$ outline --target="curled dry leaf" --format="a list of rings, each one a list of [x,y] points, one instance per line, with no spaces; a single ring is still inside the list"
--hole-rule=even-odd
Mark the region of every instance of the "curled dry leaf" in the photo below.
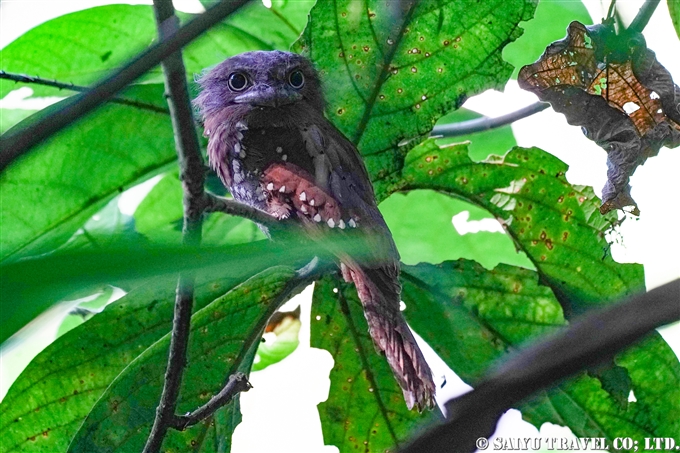
[[[643,36],[629,31],[617,36],[610,25],[605,24],[586,27],[577,21],[569,24],[567,37],[550,45],[538,61],[521,69],[518,80],[521,88],[534,92],[541,100],[550,102],[555,110],[565,115],[569,124],[582,126],[585,135],[608,152],[608,181],[603,189],[601,213],[633,205],[633,214],[640,212],[630,194],[629,179],[637,167],[645,162],[648,157],[655,156],[663,145],[672,148],[680,145],[680,88],[674,83],[670,74],[656,59],[654,52],[647,48]]]

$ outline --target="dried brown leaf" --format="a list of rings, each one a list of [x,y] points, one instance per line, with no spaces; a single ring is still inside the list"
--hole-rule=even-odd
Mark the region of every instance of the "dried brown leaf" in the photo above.
[[[633,213],[640,214],[630,194],[629,179],[637,167],[645,162],[648,157],[655,156],[662,146],[673,147],[680,145],[680,88],[674,83],[670,74],[656,59],[654,52],[648,49],[641,34],[628,31],[620,35],[615,34],[612,27],[606,24],[587,27],[577,21],[569,24],[567,37],[550,45],[538,61],[521,69],[518,80],[521,87],[537,94],[540,99],[551,103],[555,110],[564,114],[569,124],[582,126],[585,135],[608,152],[608,180],[603,190],[601,213],[633,205]]]

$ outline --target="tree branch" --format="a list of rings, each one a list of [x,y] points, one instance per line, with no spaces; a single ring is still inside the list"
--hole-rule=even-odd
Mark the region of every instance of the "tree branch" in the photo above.
[[[642,33],[649,21],[660,1],[661,0],[645,0],[638,13],[628,28],[631,32]]]
[[[246,218],[264,226],[272,228],[280,227],[285,222],[280,221],[268,214],[255,208],[231,199],[228,199],[211,194],[206,194],[205,212],[221,212],[227,214]]]
[[[615,354],[643,338],[655,328],[680,320],[680,305],[678,299],[680,292],[680,279],[634,297],[622,303],[611,305],[604,309],[586,316],[552,338],[526,349],[504,364],[471,392],[447,402],[448,420],[415,440],[400,451],[404,453],[454,451],[459,452],[476,451],[475,441],[481,437],[488,438],[492,434],[501,415],[508,409],[513,407],[539,390],[554,384],[580,371],[611,359]]]
[[[33,84],[57,88],[61,90],[64,89],[79,92],[86,92],[90,90],[90,88],[69,83],[60,82],[56,80],[51,81],[35,76],[30,76],[21,74],[7,73],[6,71],[0,70],[0,79],[5,79],[14,81],[18,83]],[[118,97],[114,97],[109,100],[110,102],[134,107],[159,113],[168,114],[170,110],[150,104]]]
[[[0,136],[0,172],[39,143],[63,129],[111,98],[126,86],[157,65],[165,58],[184,46],[248,2],[248,0],[223,0],[180,28],[167,39],[158,42],[136,56],[123,67],[108,77],[96,83],[89,92],[84,93],[67,100],[61,109],[15,132]]]
[[[199,246],[201,241],[203,210],[205,206],[205,168],[200,150],[200,145],[194,124],[192,107],[186,80],[186,73],[180,49],[161,62],[165,79],[166,95],[172,121],[183,189],[184,222],[183,227],[183,245],[193,247]],[[166,434],[174,418],[186,360],[194,295],[194,275],[190,272],[183,272],[178,279],[175,306],[168,361],[161,398],[156,411],[156,416],[143,453],[155,453],[159,452]],[[179,20],[175,14],[172,0],[154,0],[154,8],[160,41],[164,41],[176,34],[179,27]]]
[[[452,137],[465,135],[473,133],[485,131],[501,127],[540,112],[550,107],[550,103],[538,102],[500,117],[492,118],[484,117],[462,122],[435,126],[430,135],[433,137]]]

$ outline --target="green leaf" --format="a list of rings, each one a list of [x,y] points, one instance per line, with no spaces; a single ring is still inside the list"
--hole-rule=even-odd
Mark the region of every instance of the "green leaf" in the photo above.
[[[597,379],[581,375],[538,395],[522,405],[521,410],[525,419],[538,428],[545,422],[568,426],[577,437],[602,437],[607,439],[610,447],[616,437],[630,437],[642,446],[648,437],[668,437],[675,438],[680,431],[680,364],[672,350],[655,331],[637,345],[622,352],[614,359],[617,364],[626,368],[631,380],[636,401],[630,402],[622,406],[615,398],[604,390]]]
[[[605,233],[616,221],[615,214],[603,216],[599,213],[599,201],[590,188],[570,185],[564,176],[568,167],[558,159],[539,149],[514,148],[502,157],[495,156],[476,164],[469,157],[466,144],[439,148],[433,140],[429,140],[408,153],[402,174],[376,184],[376,189],[379,199],[392,192],[419,189],[432,189],[472,203],[486,210],[504,224],[508,233],[519,249],[525,252],[536,268],[544,282],[554,290],[563,306],[578,313],[591,307],[640,292],[645,287],[641,265],[616,263],[609,254]]]
[[[676,0],[667,0],[668,7],[670,16],[678,38],[680,38],[680,1]]]
[[[425,137],[439,117],[450,110],[459,107],[468,97],[491,88],[502,89],[512,72],[512,67],[501,59],[502,48],[523,33],[517,24],[532,17],[535,6],[534,0],[497,0],[481,2],[454,0],[408,3],[408,10],[398,17],[390,2],[369,1],[366,5],[347,0],[334,2],[318,2],[312,10],[309,23],[296,48],[310,57],[320,71],[326,89],[328,105],[327,115],[364,155],[368,170],[374,180],[401,169],[406,151]]]
[[[0,406],[0,435],[5,451],[39,451],[52,452],[65,451],[86,416],[114,378],[136,357],[170,331],[174,306],[176,278],[152,282],[135,289],[119,300],[107,306],[105,310],[59,338],[38,355],[14,383]],[[205,276],[197,284],[195,292],[195,310],[202,309],[250,274],[242,273],[220,278]]]
[[[62,244],[95,213],[122,191],[174,165],[176,160],[172,130],[168,115],[124,105],[108,103],[91,115],[46,141],[0,175],[0,184],[3,188],[1,197],[0,220],[3,226],[3,239],[0,251],[0,259],[4,260],[39,254],[53,249]],[[132,86],[126,93],[127,98],[164,107],[163,85]],[[59,103],[49,108],[59,108]]]
[[[405,193],[394,193],[380,204],[380,210],[389,226],[403,262],[407,264],[415,264],[421,262],[435,263],[453,259],[463,258],[474,259],[487,268],[492,268],[501,262],[531,268],[535,267],[523,252],[518,253],[510,237],[503,233],[483,231],[461,235],[452,225],[452,216],[467,212],[472,222],[493,218],[488,212],[474,205],[431,190],[415,190]]]
[[[592,24],[592,20],[587,10],[581,1],[545,0],[540,0],[534,16],[532,20],[523,25],[525,32],[518,40],[508,45],[503,52],[503,58],[514,66],[512,77],[516,79],[520,68],[537,60],[542,54],[547,46],[553,42],[562,39],[569,24],[573,21],[578,21],[584,24]]]
[[[154,246],[140,247],[137,242],[128,247],[121,246],[86,249],[43,256],[0,266],[0,294],[12,296],[0,298],[0,310],[2,317],[0,328],[0,344],[52,304],[74,293],[89,289],[84,295],[91,294],[103,284],[126,285],[159,276],[171,276],[185,270],[221,271],[223,275],[240,275],[244,272],[265,269],[275,264],[307,263],[314,256],[322,257],[327,251],[319,249],[318,244],[311,242],[301,243],[294,238],[288,241],[281,239],[275,244],[265,240],[253,243],[198,249],[179,246]],[[334,246],[343,247],[361,256],[363,242],[338,240]],[[328,238],[327,243],[336,241]]]
[[[91,84],[115,69],[156,40],[157,34],[152,6],[130,5],[107,5],[76,12],[55,18],[29,31],[0,51],[4,70],[11,73],[37,75],[43,78],[86,86]],[[302,30],[312,2],[308,1],[280,1],[275,1],[272,9],[267,8],[260,2],[253,2],[232,15],[224,22],[214,27],[183,49],[183,53],[189,78],[206,67],[218,63],[227,57],[251,50],[287,50]],[[30,84],[35,96],[65,96],[73,93],[46,86]],[[8,80],[0,80],[0,98],[21,85]],[[163,81],[161,72],[158,66],[143,77],[143,81],[159,83]],[[193,19],[196,15],[178,13],[183,22]]]
[[[171,172],[164,176],[154,187],[139,205],[134,214],[135,223],[137,231],[153,242],[169,244],[182,244],[181,232],[183,215],[182,202],[182,187],[176,172]],[[213,213],[206,218],[203,225],[203,244],[217,246],[250,242],[266,238],[260,230],[252,221],[239,217],[231,216],[220,213]]]
[[[150,44],[155,37],[155,25],[152,7],[146,6],[111,5],[76,12],[55,18],[28,31],[0,51],[3,67],[6,72],[33,75],[47,79],[87,86],[104,76]],[[0,80],[0,98],[4,97],[7,93],[21,86],[30,86],[36,97],[51,96],[66,96],[74,93],[45,86],[32,84],[26,85],[7,80]],[[156,71],[156,82],[161,82],[159,67]]]
[[[236,13],[230,16],[223,22],[210,29],[205,36],[198,39],[189,45],[184,52],[184,57],[188,73],[199,72],[205,67],[216,64],[228,57],[251,50],[288,50],[293,42],[298,38],[305,26],[310,9],[314,4],[316,0],[272,0],[270,8],[265,7],[261,1],[251,2],[243,7]],[[216,2],[203,1],[204,6],[208,7]],[[189,15],[180,16],[187,19],[194,17]]]
[[[280,304],[296,290],[295,273],[291,268],[277,267],[264,272],[240,285],[195,313],[192,318],[188,355],[188,365],[185,370],[177,411],[182,414],[196,409],[220,390],[228,377],[238,371],[248,373],[263,330],[269,318]],[[69,452],[114,452],[141,451],[148,436],[162,389],[170,336],[167,334],[135,358],[110,385],[86,418],[69,447]],[[171,431],[163,444],[168,450],[187,451],[201,442],[211,422],[207,421],[182,432]],[[228,412],[235,405],[233,401],[226,406]],[[229,438],[236,425],[229,427]]]
[[[437,409],[420,414],[407,409],[402,393],[384,357],[376,352],[354,286],[346,284],[335,278],[327,277],[315,285],[312,308],[311,346],[328,350],[334,356],[335,364],[330,375],[331,385],[327,401],[318,405],[325,443],[337,446],[341,453],[357,451],[385,451],[401,445],[418,431],[440,419],[441,415]]]
[[[530,339],[554,332],[565,324],[562,309],[549,288],[538,284],[538,278],[536,272],[501,264],[489,271],[472,261],[460,260],[453,262],[449,261],[436,265],[422,263],[416,266],[402,266],[402,298],[406,304],[405,317],[413,328],[463,380],[473,384],[482,378],[491,364],[500,359],[512,348]]]
[[[484,377],[493,366],[531,341],[562,328],[565,324],[560,306],[549,288],[539,285],[538,273],[501,264],[490,272],[473,262],[461,260],[434,265],[405,266],[402,271],[403,297],[406,304],[405,315],[409,323],[462,379],[473,385]],[[577,437],[602,437],[608,439],[610,446],[616,437],[631,437],[642,443],[645,437],[674,437],[680,426],[680,364],[670,348],[656,332],[642,342],[618,355],[614,362],[627,369],[637,401],[623,405],[604,389],[598,379],[581,374],[533,397],[518,407],[525,419],[538,428],[547,422],[569,427]]]

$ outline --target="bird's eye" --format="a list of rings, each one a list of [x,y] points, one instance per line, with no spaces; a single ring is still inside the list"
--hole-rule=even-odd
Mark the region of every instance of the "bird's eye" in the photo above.
[[[296,71],[291,72],[289,76],[289,82],[292,87],[296,89],[299,89],[303,87],[304,83],[304,77],[303,73],[299,70],[294,70]]]
[[[236,72],[229,75],[228,84],[231,90],[236,91],[241,91],[245,89],[248,83],[248,79],[242,72]]]

